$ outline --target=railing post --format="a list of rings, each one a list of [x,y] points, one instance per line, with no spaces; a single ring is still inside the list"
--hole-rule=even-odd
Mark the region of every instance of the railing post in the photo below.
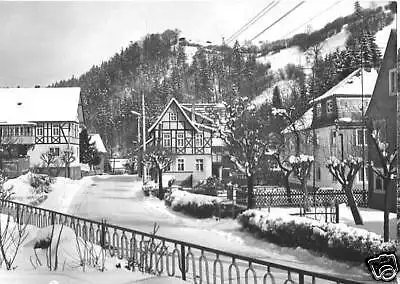
[[[339,223],[339,204],[337,200],[335,202],[335,209],[336,223]]]
[[[300,274],[299,275],[299,284],[304,284],[305,283],[304,280],[304,274],[302,273]]]
[[[20,217],[19,219],[20,212],[19,214],[20,210],[20,206],[21,205],[17,204],[16,209],[16,216],[17,224],[21,225],[19,224],[21,224],[20,221]]]
[[[105,220],[103,219],[101,219],[101,229],[100,244],[103,249],[105,246]]]
[[[186,268],[185,247],[182,243],[181,246],[181,266],[182,280],[186,281]]]

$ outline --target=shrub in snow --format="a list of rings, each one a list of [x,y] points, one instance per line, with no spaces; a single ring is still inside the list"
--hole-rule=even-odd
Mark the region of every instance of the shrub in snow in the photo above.
[[[50,189],[50,185],[54,183],[55,180],[47,175],[43,175],[31,173],[30,176],[30,184],[32,188],[32,192],[33,194],[37,194],[48,193]]]
[[[205,180],[201,182],[197,185],[194,188],[191,192],[196,194],[200,194],[212,196],[216,196],[218,195],[218,191],[222,191],[226,189],[224,185],[218,178],[214,177],[210,177]]]
[[[282,245],[294,247],[300,247],[324,253],[331,257],[344,260],[364,262],[367,257],[375,255],[382,252],[396,252],[396,242],[384,242],[382,236],[363,229],[351,227],[343,224],[324,223],[319,221],[296,216],[271,214],[264,210],[248,210],[238,216],[238,222],[245,228],[253,232],[258,233],[269,241]]]
[[[181,211],[189,215],[200,218],[207,218],[212,217],[217,210],[218,210],[221,199],[217,197],[213,197],[199,194],[195,194],[188,192],[180,190],[174,190],[165,196],[165,204],[170,207],[175,211]]]

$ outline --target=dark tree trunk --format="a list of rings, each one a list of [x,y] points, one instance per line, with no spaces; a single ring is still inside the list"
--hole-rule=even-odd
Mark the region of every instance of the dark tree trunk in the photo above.
[[[390,180],[385,179],[384,182],[385,193],[384,208],[384,240],[385,242],[389,241],[389,209],[390,197],[389,190]]]
[[[291,204],[292,204],[291,194],[291,190],[289,180],[290,172],[286,173],[285,172],[284,179],[284,185],[286,189],[287,199],[288,203]]]
[[[159,186],[158,197],[161,201],[164,197],[164,191],[162,183],[162,171],[160,168],[158,171],[158,180]]]
[[[351,183],[347,185],[348,186],[344,185],[342,186],[347,198],[348,204],[351,210],[352,214],[354,220],[356,225],[363,225],[362,217],[361,216],[356,203],[355,200],[352,190],[352,183]]]
[[[301,181],[301,189],[303,192],[303,204],[304,212],[308,212],[310,210],[309,208],[308,191],[306,179],[302,180]]]
[[[247,176],[247,189],[248,201],[248,205],[247,209],[255,208],[254,207],[254,179],[253,175],[249,175],[251,176]]]

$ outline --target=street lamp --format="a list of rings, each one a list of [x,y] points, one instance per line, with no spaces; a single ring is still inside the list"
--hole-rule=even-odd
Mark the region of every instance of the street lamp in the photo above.
[[[139,129],[140,125],[139,120],[141,116],[142,120],[142,128],[143,152],[143,156],[146,150],[146,138],[145,119],[145,109],[144,94],[142,91],[142,114],[141,114],[138,112],[131,110],[131,113],[137,116],[138,116],[138,142],[140,137],[139,138],[140,133]],[[146,167],[143,163],[143,177],[142,175],[143,184],[144,186],[146,179]]]

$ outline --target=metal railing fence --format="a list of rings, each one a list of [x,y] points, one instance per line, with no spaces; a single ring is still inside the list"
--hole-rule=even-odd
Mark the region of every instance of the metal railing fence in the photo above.
[[[12,201],[0,201],[1,213],[11,215],[18,222],[43,227],[49,226],[53,224],[63,224],[73,229],[77,235],[84,240],[101,246],[109,251],[112,256],[128,260],[128,263],[137,263],[139,259],[145,266],[145,270],[161,275],[165,274],[171,277],[177,277],[197,283],[264,283],[281,284],[330,283],[357,284],[366,283],[363,281],[347,280],[330,275],[306,270],[281,264],[211,248],[187,242],[164,237],[119,226],[28,205]],[[155,250],[145,250],[144,248],[148,243]],[[139,269],[133,265],[131,271]]]

